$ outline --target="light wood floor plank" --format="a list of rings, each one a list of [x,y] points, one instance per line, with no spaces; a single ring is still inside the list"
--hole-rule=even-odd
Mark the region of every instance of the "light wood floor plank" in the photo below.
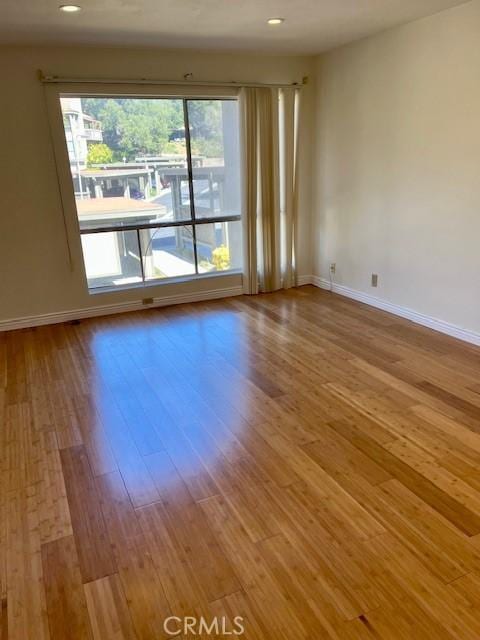
[[[118,574],[114,574],[83,585],[85,594],[94,640],[136,640],[137,636],[132,623],[124,591]]]
[[[72,640],[92,640],[92,636],[76,549],[73,535],[52,541],[42,545],[42,556],[43,572],[45,584],[50,636],[51,640],[61,640],[67,637]]]
[[[84,446],[80,446],[62,450],[61,457],[72,521],[73,533],[76,543],[82,579],[84,583],[92,581],[112,574],[116,572],[116,565],[111,551],[108,537],[93,476]]]
[[[104,476],[97,477],[96,481],[109,540],[111,544],[115,562],[135,630],[140,639],[164,638],[163,625],[164,618],[170,615],[170,611],[162,583],[153,563],[142,531],[122,478],[118,471]]]

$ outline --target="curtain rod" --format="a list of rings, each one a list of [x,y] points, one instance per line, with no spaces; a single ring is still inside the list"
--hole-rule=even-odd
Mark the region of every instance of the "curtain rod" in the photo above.
[[[261,88],[299,88],[308,83],[308,76],[303,77],[301,82],[296,82],[288,84],[272,83],[238,82],[232,81],[228,82],[222,81],[197,81],[187,79],[193,75],[189,73],[185,74],[183,80],[164,80],[144,78],[134,79],[102,78],[91,78],[65,77],[53,75],[46,75],[39,69],[38,76],[40,81],[45,84],[59,84],[63,83],[68,84],[94,84],[149,85],[178,86],[219,87],[233,87],[240,88],[244,87]]]

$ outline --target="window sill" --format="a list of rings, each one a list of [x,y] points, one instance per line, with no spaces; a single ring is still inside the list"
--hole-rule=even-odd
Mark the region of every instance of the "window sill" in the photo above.
[[[222,279],[229,276],[242,275],[242,270],[240,269],[190,276],[183,276],[168,278],[164,278],[152,281],[109,287],[100,287],[92,289],[88,288],[88,293],[93,296],[101,294],[132,290],[143,290],[166,285],[188,283],[203,280]]]

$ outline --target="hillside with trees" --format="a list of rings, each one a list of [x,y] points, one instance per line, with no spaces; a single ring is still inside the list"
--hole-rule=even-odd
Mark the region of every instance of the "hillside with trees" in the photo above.
[[[185,137],[183,101],[176,99],[144,99],[110,98],[82,98],[82,107],[85,113],[100,121],[103,133],[103,142],[111,151],[113,161],[131,161],[140,155],[185,154]],[[191,136],[192,154],[210,157],[222,156],[222,121],[221,102],[213,100],[192,100],[187,102]]]

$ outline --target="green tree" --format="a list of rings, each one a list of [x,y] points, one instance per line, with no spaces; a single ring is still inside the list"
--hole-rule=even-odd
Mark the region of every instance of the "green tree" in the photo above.
[[[222,131],[222,110],[221,101],[217,100],[190,100],[188,103],[188,108],[189,122],[191,130],[191,135],[196,137],[208,139],[215,137]]]
[[[222,103],[218,100],[192,100],[188,102],[189,120],[192,144],[192,148],[195,154],[213,158],[223,156],[223,150],[222,111]]]
[[[88,167],[91,167],[98,164],[110,164],[113,160],[113,153],[109,146],[103,143],[95,143],[93,144],[89,144],[86,162]]]

